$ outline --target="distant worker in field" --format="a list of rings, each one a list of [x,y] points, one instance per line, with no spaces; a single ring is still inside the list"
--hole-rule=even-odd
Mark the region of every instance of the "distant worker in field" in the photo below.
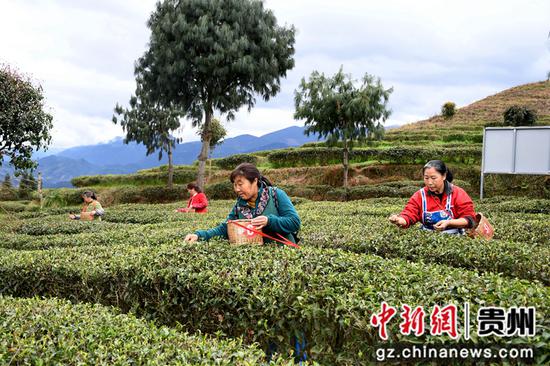
[[[452,184],[453,176],[442,160],[430,160],[423,168],[423,175],[425,186],[413,195],[403,210],[399,215],[390,215],[389,222],[406,229],[418,222],[422,223],[422,229],[438,231],[450,234],[464,234],[466,229],[474,228],[476,217],[472,200],[466,192],[461,188]]]
[[[214,228],[207,230],[198,230],[193,234],[189,234],[185,237],[185,241],[192,242],[199,240],[208,240],[214,237],[220,236],[228,239],[227,220],[234,220],[251,219],[250,223],[255,230],[264,229],[263,233],[273,237],[286,239],[293,243],[297,243],[297,234],[301,225],[301,220],[288,195],[282,190],[273,186],[267,178],[261,175],[259,171],[252,163],[242,163],[230,174],[230,180],[238,197],[236,203],[231,210],[226,221]],[[270,243],[270,238],[265,241]]]
[[[94,192],[90,191],[84,191],[81,196],[84,201],[84,204],[81,210],[80,214],[69,214],[69,218],[73,220],[94,221],[92,220],[100,221],[105,212],[98,200]]]
[[[207,211],[208,201],[206,195],[202,191],[199,186],[193,183],[189,183],[187,186],[187,190],[190,196],[189,201],[188,199],[187,207],[183,208],[179,208],[174,211],[178,212],[185,212],[206,213]]]

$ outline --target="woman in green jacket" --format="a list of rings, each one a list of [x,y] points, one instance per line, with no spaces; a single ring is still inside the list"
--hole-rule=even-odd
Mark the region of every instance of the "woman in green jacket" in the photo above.
[[[251,223],[257,230],[262,229],[265,234],[276,238],[278,233],[295,244],[298,240],[297,235],[301,225],[301,220],[288,195],[282,190],[273,186],[269,180],[260,174],[259,170],[251,163],[242,163],[231,174],[230,179],[238,199],[229,214],[226,221],[214,228],[207,230],[198,230],[193,234],[189,234],[185,237],[185,241],[192,242],[199,240],[208,240],[213,237],[220,236],[228,239],[227,226],[227,220],[251,219]],[[295,353],[296,362],[307,360],[307,344],[304,332],[298,331],[292,340]],[[277,350],[277,346],[270,342],[267,346],[267,352],[269,359]],[[274,242],[265,238],[264,243]]]
[[[269,180],[260,174],[259,170],[251,163],[242,163],[231,173],[230,180],[238,197],[237,201],[227,217],[226,221],[214,228],[207,230],[198,230],[193,234],[189,234],[185,237],[185,241],[192,242],[199,240],[207,240],[217,236],[228,238],[227,225],[227,220],[252,219],[251,223],[257,230],[262,229],[265,234],[276,237],[278,233],[295,244],[297,240],[297,234],[301,225],[301,220],[288,195],[282,190],[273,186]],[[272,241],[266,238],[266,244]]]
[[[81,210],[81,215],[70,214],[69,218],[73,220],[89,220],[100,221],[105,212],[101,205],[98,201],[96,196],[94,192],[89,191],[85,191],[81,196],[84,201],[84,204]]]

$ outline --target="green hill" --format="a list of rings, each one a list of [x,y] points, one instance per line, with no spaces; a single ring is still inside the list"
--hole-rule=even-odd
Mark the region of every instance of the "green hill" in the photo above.
[[[208,174],[207,194],[213,198],[233,198],[232,188],[228,182],[229,171],[241,162],[253,162],[274,182],[294,196],[318,200],[358,199],[384,196],[391,197],[407,197],[421,186],[421,167],[427,160],[440,159],[445,160],[454,172],[458,184],[462,186],[473,196],[478,195],[483,131],[484,126],[502,126],[503,112],[511,105],[526,106],[536,111],[539,125],[550,124],[550,82],[537,82],[511,88],[458,109],[454,117],[449,121],[437,116],[388,131],[383,141],[374,141],[355,147],[351,156],[350,189],[347,193],[342,187],[341,148],[326,146],[324,142],[306,144],[301,147],[241,154],[219,159],[213,159]],[[182,185],[170,191],[161,187],[167,176],[166,166],[143,170],[136,174],[76,177],[72,182],[78,188],[90,187],[104,192],[110,202],[158,202],[184,199],[186,193]],[[486,191],[488,195],[524,195],[543,198],[550,198],[550,179],[546,176],[528,176],[488,175],[486,181]],[[195,165],[176,167],[175,184],[183,185],[193,180],[196,169]]]

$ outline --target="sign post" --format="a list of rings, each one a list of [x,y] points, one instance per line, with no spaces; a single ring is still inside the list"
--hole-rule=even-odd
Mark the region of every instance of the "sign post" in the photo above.
[[[505,174],[550,175],[550,126],[537,126],[533,127],[488,127],[484,129],[481,175],[480,180],[480,200],[483,200],[484,186],[484,176],[489,173],[494,174]]]

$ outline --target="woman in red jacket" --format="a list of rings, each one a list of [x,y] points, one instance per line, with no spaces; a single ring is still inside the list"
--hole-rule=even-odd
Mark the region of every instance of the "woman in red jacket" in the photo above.
[[[202,191],[199,186],[193,183],[189,183],[187,186],[187,190],[190,196],[188,203],[186,208],[180,208],[175,211],[177,212],[187,212],[206,213],[207,211],[208,201],[205,194]]]
[[[453,176],[442,160],[431,160],[423,168],[423,172],[425,187],[416,192],[399,215],[393,215],[389,217],[390,222],[405,229],[417,222],[422,222],[422,229],[439,231],[451,234],[463,234],[465,229],[474,227],[476,217],[472,200],[466,192],[461,188],[452,184]]]

